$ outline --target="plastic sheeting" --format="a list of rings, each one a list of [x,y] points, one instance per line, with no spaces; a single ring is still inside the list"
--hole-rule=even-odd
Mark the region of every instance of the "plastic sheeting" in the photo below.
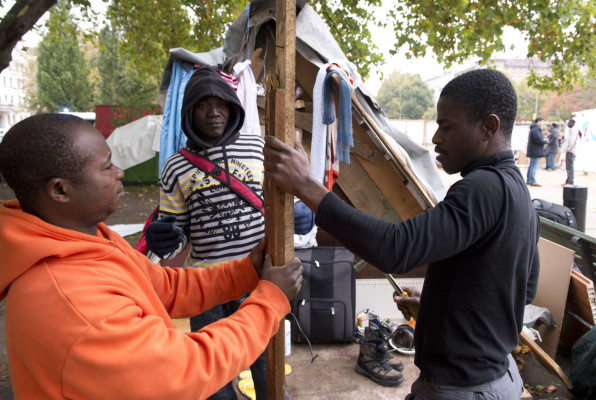
[[[125,170],[153,158],[160,149],[160,135],[162,127],[162,115],[150,115],[141,118],[121,127],[115,129],[111,135],[106,140],[112,152],[112,162],[119,167]]]

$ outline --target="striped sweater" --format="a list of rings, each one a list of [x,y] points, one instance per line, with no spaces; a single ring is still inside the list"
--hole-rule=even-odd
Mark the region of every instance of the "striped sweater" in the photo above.
[[[160,218],[167,215],[177,215],[176,224],[184,230],[192,247],[183,267],[211,267],[222,261],[238,259],[246,256],[264,235],[264,216],[223,184],[207,175],[178,152],[168,159],[162,171],[160,197]],[[241,135],[235,142],[224,146],[215,146],[197,153],[230,173],[250,187],[259,197],[263,198],[263,152],[264,140],[257,136]],[[168,257],[178,255],[179,250]],[[187,146],[187,150],[194,151]]]

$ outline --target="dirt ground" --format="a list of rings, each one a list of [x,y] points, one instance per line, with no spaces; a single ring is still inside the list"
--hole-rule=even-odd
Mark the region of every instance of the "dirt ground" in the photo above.
[[[159,191],[157,185],[150,186],[126,186],[126,196],[121,202],[117,211],[105,221],[108,225],[123,224],[135,224],[144,223],[159,201]],[[565,179],[565,170],[550,172],[539,169],[537,179],[543,187],[529,187],[532,198],[539,198],[559,204],[563,204],[563,190],[561,186]],[[8,369],[4,336],[4,301],[0,305],[0,400],[10,400],[14,399],[12,391]],[[586,233],[596,237],[596,196],[589,194],[586,209]],[[580,186],[586,186],[591,190],[596,187],[596,173],[576,172],[576,184]],[[524,376],[524,381],[532,379],[532,385],[543,384],[547,387],[551,382],[539,382],[540,376],[546,376],[545,372],[536,368],[534,377]],[[13,192],[4,182],[0,182],[0,200],[6,200],[14,198]],[[568,373],[569,361],[564,352],[557,361],[566,373]],[[574,398],[563,395],[563,389],[554,398],[542,393],[535,394],[533,398],[549,398],[570,399]],[[451,176],[443,175],[445,184],[448,186],[459,179],[459,175]],[[138,241],[140,234],[125,237],[127,241],[133,245]],[[525,177],[526,171],[525,166],[520,166],[521,172]],[[526,374],[531,369],[526,368]]]

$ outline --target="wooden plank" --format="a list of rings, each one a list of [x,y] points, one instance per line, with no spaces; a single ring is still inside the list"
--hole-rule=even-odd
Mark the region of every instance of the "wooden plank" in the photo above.
[[[522,391],[521,400],[531,400],[533,398],[531,394],[528,392],[526,388],[522,388]]]
[[[571,279],[568,297],[568,308],[577,314],[587,322],[592,325],[596,325],[596,304],[594,283],[589,279],[572,269],[571,275]]]
[[[296,54],[296,82],[312,100],[313,97],[313,91],[317,75],[319,68],[299,54]]]
[[[357,158],[353,157],[350,164],[342,164],[340,168],[340,174],[336,182],[356,209],[366,210],[366,213],[378,218],[382,218],[391,208],[384,195],[374,183],[366,172]]]
[[[596,302],[593,282],[589,279],[576,271],[572,270],[566,305],[566,311],[571,311],[588,323],[592,325],[596,325]],[[560,338],[563,343],[571,348],[575,342],[589,330],[589,328],[575,319],[566,312],[563,319]]]
[[[537,344],[523,332],[520,335],[521,341],[525,344],[531,349],[539,360],[549,369],[557,375],[570,391],[573,387],[566,375],[557,363]]]
[[[434,206],[436,202],[432,195],[428,191],[425,186],[415,174],[407,153],[397,143],[379,128],[374,120],[364,109],[358,100],[355,93],[352,91],[352,100],[353,116],[357,119],[360,126],[364,128],[371,138],[376,142],[377,146],[383,153],[387,155],[389,160],[400,173],[406,178],[405,185],[408,190],[415,196],[420,204],[420,207],[424,210]]]
[[[358,160],[370,178],[376,185],[383,194],[391,206],[397,213],[402,221],[419,214],[424,211],[417,200],[406,186],[407,178],[402,175],[385,157],[384,153],[380,151],[371,139],[359,125],[353,127],[355,141],[360,142],[371,148],[377,149],[374,153],[370,153],[365,157],[352,153],[352,159]],[[344,168],[344,164],[340,164],[340,177]]]
[[[287,144],[293,145],[295,133],[294,108],[295,78],[296,4],[295,0],[276,0],[276,31],[275,74],[266,80],[271,83],[268,93],[267,114],[269,122],[266,126],[266,134],[273,135]],[[265,231],[267,239],[267,252],[271,253],[274,265],[281,265],[290,261],[293,257],[293,234],[294,230],[293,211],[293,197],[280,191],[277,187],[271,183],[265,173]],[[285,396],[285,357],[284,353],[285,325],[282,319],[277,334],[270,340],[267,350],[267,400],[283,400]]]

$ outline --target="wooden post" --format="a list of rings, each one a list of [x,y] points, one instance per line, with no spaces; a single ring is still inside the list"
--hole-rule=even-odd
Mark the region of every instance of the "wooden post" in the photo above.
[[[275,75],[269,80],[271,84],[267,96],[266,113],[267,117],[266,126],[266,134],[275,136],[284,142],[293,145],[295,136],[294,115],[295,69],[295,57],[296,5],[295,0],[276,0],[276,62]],[[265,229],[267,240],[267,252],[272,254],[274,265],[281,265],[290,261],[293,257],[293,234],[294,230],[293,197],[280,191],[276,186],[271,183],[265,173]],[[267,349],[267,400],[283,400],[285,396],[285,358],[284,351],[285,327],[282,320],[278,332],[271,340]]]

